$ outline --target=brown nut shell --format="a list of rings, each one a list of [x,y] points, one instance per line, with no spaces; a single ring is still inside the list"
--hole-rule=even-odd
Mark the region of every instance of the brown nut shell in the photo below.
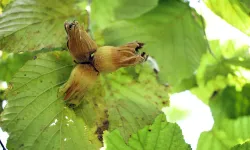
[[[66,22],[64,25],[65,29],[67,33],[67,39],[68,37],[67,45],[71,55],[72,55],[73,59],[78,63],[87,62],[89,62],[90,56],[93,53],[97,50],[97,45],[91,38],[85,30],[83,25],[81,25],[76,21],[74,21],[71,23]]]
[[[99,73],[94,69],[92,65],[88,64],[77,64],[73,70],[72,71],[70,76],[68,80],[64,85],[59,88],[59,95],[63,95],[65,101],[66,101],[71,104],[75,104],[78,105],[81,101],[83,99],[84,95],[88,90],[92,88],[96,81]]]
[[[119,47],[109,46],[105,46],[98,48],[96,52],[94,53],[93,62],[93,66],[100,72],[106,72],[104,73],[112,72],[122,67],[134,66],[135,65],[144,62],[147,58],[148,57],[144,52],[140,54],[139,55],[138,51],[141,47],[142,49],[143,43],[135,42],[133,42]]]

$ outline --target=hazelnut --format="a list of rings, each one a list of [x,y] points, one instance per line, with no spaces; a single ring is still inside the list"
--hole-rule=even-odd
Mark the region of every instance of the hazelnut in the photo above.
[[[147,60],[148,54],[147,56],[144,52],[140,54],[138,51],[144,44],[142,43],[137,42],[133,42],[119,47],[109,46],[105,46],[98,48],[96,52],[94,54],[92,63],[95,68],[100,72],[106,72],[104,73],[112,72],[122,67],[134,66],[135,65],[143,62]]]
[[[67,44],[69,51],[73,58],[76,63],[89,62],[90,56],[91,54],[95,52],[97,48],[97,44],[93,41],[85,30],[83,25],[78,25],[80,24],[76,21],[71,22],[73,23],[67,23],[69,22],[64,23],[64,26],[67,33],[67,40],[68,38]]]
[[[95,83],[97,79],[99,73],[95,70],[93,66],[89,64],[77,64],[73,70],[72,71],[68,80],[64,85],[59,88],[59,95],[63,95],[64,96],[64,100],[72,104],[74,104],[78,105],[81,101],[83,99],[84,95]]]

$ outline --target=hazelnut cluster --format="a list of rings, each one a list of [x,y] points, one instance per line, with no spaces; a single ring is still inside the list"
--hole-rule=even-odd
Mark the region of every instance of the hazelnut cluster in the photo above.
[[[69,102],[69,103],[78,105],[81,101],[87,91],[93,86],[97,79],[100,73],[107,73],[112,72],[122,67],[126,67],[135,65],[143,62],[147,60],[148,55],[144,53],[139,53],[139,49],[141,49],[144,44],[139,42],[134,42],[123,45],[118,47],[110,46],[106,46],[98,47],[85,30],[83,25],[80,25],[76,20],[70,23],[66,22],[64,25],[67,35],[68,40],[67,43],[68,49],[76,64],[75,68],[72,71],[70,76],[68,80],[59,90],[59,94],[63,94],[64,100]]]

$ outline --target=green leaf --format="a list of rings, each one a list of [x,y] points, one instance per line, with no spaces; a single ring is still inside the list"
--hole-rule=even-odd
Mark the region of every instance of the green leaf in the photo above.
[[[231,150],[248,150],[250,147],[250,142],[246,142],[242,144],[239,144],[231,148]]]
[[[177,104],[177,107],[175,104],[174,106],[172,102],[170,107],[166,107],[162,109],[162,110],[167,117],[167,120],[170,122],[174,122],[172,123],[179,121],[184,120],[190,116],[191,112],[191,110],[183,109],[185,108],[180,108],[180,105],[179,108]]]
[[[239,76],[239,72],[241,72],[243,68],[248,70],[249,66],[250,56],[248,50],[248,45],[239,41],[229,40],[223,43],[217,41],[209,41],[210,46],[214,54],[214,56],[207,52],[202,58],[200,64],[196,74],[196,79],[198,86],[193,88],[192,91],[194,93],[204,102],[208,104],[210,97],[215,93],[223,89],[228,86],[237,86],[235,87],[240,88],[245,84],[248,79],[243,76]]]
[[[250,34],[250,20],[248,12],[246,11],[242,5],[241,6],[240,0],[204,0],[207,6],[215,13],[230,24],[237,28],[249,36]]]
[[[121,69],[111,74],[104,76],[104,80],[106,92],[105,98],[108,105],[108,119],[110,123],[109,130],[110,131],[117,129],[119,130],[123,138],[126,140],[131,136],[131,134],[136,132],[140,129],[147,125],[152,124],[155,117],[159,114],[162,107],[169,105],[169,100],[167,88],[159,84],[158,83],[155,75],[152,69],[145,64],[144,66],[138,66],[135,68]]]
[[[234,141],[226,140],[224,139],[227,139],[226,134],[226,133],[222,131],[218,131],[214,129],[212,131],[206,132],[201,133],[198,143],[197,148],[197,150],[228,150],[233,144],[234,146]]]
[[[84,147],[87,149],[97,149],[101,147],[102,135],[104,130],[111,130],[117,129],[121,131],[124,139],[128,139],[131,134],[142,128],[146,125],[151,124],[156,116],[160,113],[160,109],[169,104],[169,99],[166,87],[158,84],[156,77],[151,68],[147,65],[134,67],[126,69],[121,69],[113,74],[103,75],[92,90],[85,95],[83,102],[79,107],[71,109],[66,106],[63,99],[57,96],[58,88],[67,80],[72,69],[72,60],[67,52],[49,52],[51,53],[39,54],[35,60],[28,61],[15,75],[11,82],[7,95],[8,103],[1,117],[1,125],[3,129],[7,131],[10,135],[7,146],[10,149],[55,149],[63,147],[66,149],[80,149]]]
[[[15,73],[29,60],[34,59],[36,59],[36,54],[40,53],[41,52],[46,52],[62,50],[61,48],[53,48],[45,49],[45,48],[41,51],[28,52],[18,53],[7,53],[3,52],[3,56],[0,59],[0,66],[1,70],[0,75],[0,80],[8,82],[10,81]]]
[[[221,150],[225,149],[226,150],[237,144],[241,143],[247,140],[249,140],[250,135],[250,131],[248,130],[250,125],[250,117],[248,116],[243,116],[245,117],[240,117],[236,119],[227,119],[221,120],[220,125],[215,125],[211,131],[207,132],[203,132],[200,136],[198,143],[197,150],[211,150],[209,149],[217,150]]]
[[[124,140],[122,138],[118,130],[116,130],[110,133],[105,133],[104,137],[105,141],[106,149],[109,150],[115,150],[119,149],[130,150],[134,149],[141,150],[150,150],[154,149],[161,150],[177,150],[175,149],[182,150],[191,149],[190,145],[186,144],[183,138],[183,136],[181,130],[177,124],[167,122],[166,119],[165,115],[162,114],[157,117],[152,125],[148,126],[145,127],[134,134],[129,138],[129,141],[127,145]]]
[[[101,82],[98,82],[89,92],[85,94],[83,102],[76,108],[74,108],[74,109],[76,116],[81,117],[84,121],[88,127],[89,133],[94,133],[95,135],[90,134],[89,139],[91,142],[97,145],[101,146],[99,142],[103,140],[102,137],[103,131],[108,129],[109,125],[108,114],[108,108],[104,96],[105,98],[105,90]]]
[[[250,57],[249,53],[245,52],[247,53],[243,53],[242,56],[238,56],[237,58],[237,56],[230,59],[224,60],[225,63],[231,65],[242,67],[248,69],[250,69]]]
[[[197,72],[197,79],[199,84],[203,83],[204,81],[205,85],[208,81],[215,79],[218,76],[225,76],[225,78],[228,74],[235,75],[235,66],[239,66],[247,68],[249,68],[249,64],[248,63],[250,60],[250,56],[248,52],[248,45],[246,44],[240,44],[236,41],[230,40],[223,43],[218,42],[220,41],[210,41],[210,45],[212,49],[215,56],[213,56],[209,53],[203,55],[199,68]]]
[[[210,106],[214,120],[215,120],[215,125],[213,125],[221,131],[224,131],[227,135],[226,137],[229,139],[234,140],[238,142],[240,141],[240,142],[244,141],[250,137],[250,131],[247,130],[250,125],[250,101],[249,103],[250,97],[249,92],[250,88],[250,84],[247,84],[243,87],[242,91],[236,91],[235,87],[228,87],[226,88],[215,96],[210,100]]]
[[[227,134],[227,138],[233,140],[238,142],[236,143],[240,143],[245,141],[249,139],[250,135],[250,131],[248,130],[250,125],[250,116],[242,116],[244,117],[239,117],[236,119],[228,119],[220,120],[222,121],[215,126],[219,125],[218,126],[218,130],[219,129]]]
[[[35,54],[36,53],[32,53],[27,52],[20,54],[16,54],[10,53],[12,54],[5,54],[7,55],[6,58],[3,58],[3,56],[0,60],[0,66],[1,70],[0,75],[0,80],[9,82],[13,76],[18,70],[19,69],[24,65],[24,63],[30,59],[34,58]]]
[[[11,52],[26,51],[31,51],[38,50],[43,48],[58,47],[66,47],[65,36],[66,36],[63,25],[66,20],[81,17],[81,11],[74,7],[74,0],[46,0],[48,1],[40,0],[15,0],[6,8],[0,19],[0,45],[1,49]]]
[[[247,10],[249,14],[250,8],[250,1],[248,0],[240,0],[240,1],[243,5],[244,7],[245,5],[246,10],[247,8]]]
[[[92,9],[91,13],[92,23],[100,28],[104,28],[112,22],[116,20],[128,18],[135,18],[149,11],[158,5],[158,0],[132,0],[134,1],[128,0],[104,0],[100,1],[98,0],[94,0],[91,5],[91,9]]]
[[[236,88],[234,87],[227,87],[222,91],[220,92],[210,100],[210,107],[212,111],[215,121],[216,122],[221,122],[223,118],[235,119],[241,116],[246,116],[250,115],[250,97],[249,92],[250,88],[250,84],[246,84],[243,88],[242,91],[236,91]]]
[[[89,132],[88,128],[85,123],[81,118],[76,116],[72,110],[66,107],[62,98],[56,96],[59,86],[63,84],[67,79],[72,69],[72,62],[67,52],[54,52],[52,53],[46,53],[37,56],[37,59],[28,61],[19,71],[12,80],[7,95],[8,103],[1,115],[1,127],[10,134],[7,145],[8,149],[82,149],[82,147],[89,150],[97,149],[97,147],[91,143],[88,137],[90,135],[94,136],[94,134]]]
[[[161,81],[165,83],[169,82],[171,86],[178,84],[182,80],[191,76],[197,68],[199,64],[201,56],[206,50],[206,44],[203,33],[203,29],[197,24],[192,15],[192,9],[186,4],[182,2],[176,1],[162,1],[156,8],[141,16],[135,19],[120,21],[110,25],[108,28],[103,31],[104,38],[107,44],[112,45],[121,45],[128,42],[135,41],[140,41],[145,43],[145,50],[148,54],[156,59],[158,63],[160,68],[159,77]]]
[[[0,2],[1,6],[5,7],[5,6],[11,2],[13,0],[1,0]]]
[[[184,80],[180,81],[180,83],[170,89],[172,91],[170,92],[176,93],[191,89],[195,87],[197,87],[196,75],[193,74],[191,77],[183,79]]]
[[[223,89],[229,84],[227,80],[228,79],[222,76],[216,76],[218,77],[214,77],[216,78],[206,83],[208,84],[205,85],[201,85],[203,84],[198,85],[198,86],[191,89],[191,92],[194,94],[201,100],[206,104],[210,104],[209,103],[210,98],[217,94],[218,92],[219,91]]]
[[[101,133],[103,133],[103,128],[108,129],[110,132],[116,129],[120,132],[122,137],[127,141],[131,134],[142,128],[146,125],[151,124],[156,116],[160,113],[161,108],[169,105],[169,98],[167,88],[163,86],[158,84],[156,77],[152,69],[146,64],[143,66],[139,66],[125,69],[121,69],[111,74],[104,74],[101,79],[101,83],[98,83],[90,92],[85,95],[83,103],[79,107],[75,109],[76,114],[84,119],[87,125],[91,126],[96,125],[98,126],[97,133],[98,138],[102,139]],[[90,129],[95,132],[96,128]]]
[[[249,101],[250,97],[249,93],[250,85],[246,84],[243,88],[241,92],[236,91],[235,87],[227,87],[222,91],[212,97],[210,101],[210,107],[215,121],[213,129],[211,131],[202,133],[199,140],[198,145],[198,150],[210,149],[219,150],[224,149],[228,149],[235,145],[243,142],[249,140],[250,134],[250,130],[248,130],[250,123],[250,115],[249,108],[250,110],[250,105]],[[213,145],[213,147],[208,147],[209,145]]]

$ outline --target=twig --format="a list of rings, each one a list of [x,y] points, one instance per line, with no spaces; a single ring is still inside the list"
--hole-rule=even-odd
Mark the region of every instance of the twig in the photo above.
[[[0,143],[3,149],[3,150],[7,150],[3,144],[0,138]]]

